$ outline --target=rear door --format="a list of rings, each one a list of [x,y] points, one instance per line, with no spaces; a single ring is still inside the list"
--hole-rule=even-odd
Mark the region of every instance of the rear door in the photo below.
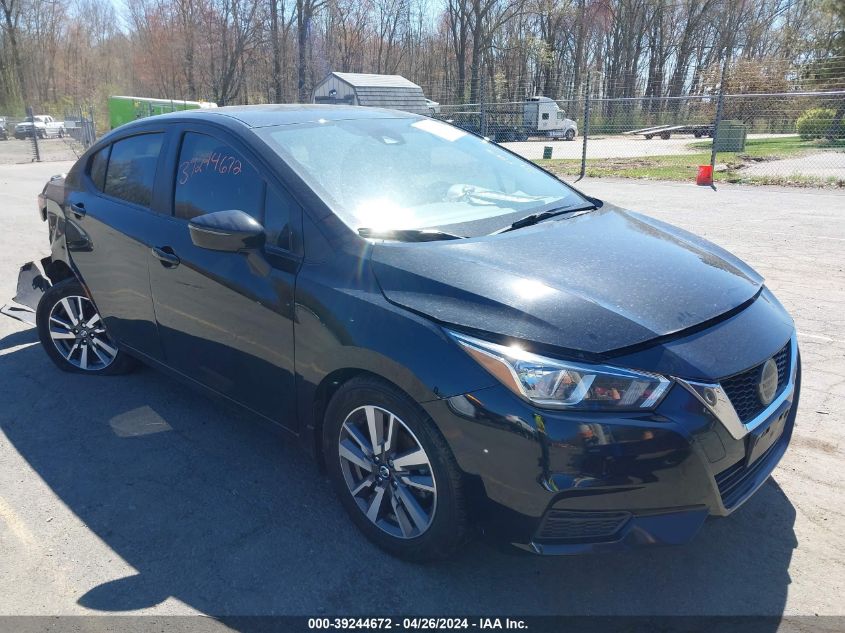
[[[165,139],[164,131],[154,131],[120,138],[91,156],[76,186],[66,195],[66,241],[70,258],[80,273],[104,321],[109,334],[118,343],[156,359],[162,358],[150,290],[148,269],[151,241],[164,219],[155,207],[155,183]]]
[[[155,246],[170,257],[151,263],[150,276],[155,308],[167,365],[288,428],[295,428],[293,317],[293,297],[296,272],[301,259],[297,239],[301,224],[301,209],[272,176],[265,172],[245,144],[238,139],[214,128],[194,125],[174,137],[175,146],[168,167],[172,188],[173,216]],[[228,209],[241,209],[263,224],[268,237],[264,251],[253,256],[206,250],[193,245],[187,225],[190,219],[203,214]]]

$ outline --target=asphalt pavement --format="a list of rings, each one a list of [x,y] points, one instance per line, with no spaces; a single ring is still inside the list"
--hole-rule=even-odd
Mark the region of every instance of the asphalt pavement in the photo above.
[[[118,613],[246,615],[267,614],[682,614],[845,615],[845,443],[845,194],[833,191],[723,186],[717,191],[691,185],[595,180],[583,184],[584,191],[700,233],[739,255],[760,271],[797,321],[804,370],[803,391],[793,444],[771,480],[742,508],[729,518],[708,521],[693,544],[599,556],[540,558],[498,548],[482,540],[471,543],[453,562],[418,566],[393,559],[368,543],[348,521],[326,478],[299,448],[254,423],[247,414],[212,401],[148,368],[127,376],[100,378],[60,373],[40,348],[32,328],[0,316],[0,615],[114,614]],[[3,229],[0,233],[0,300],[13,295],[19,264],[47,253],[46,227],[36,215],[35,197],[49,175],[68,169],[70,163],[0,166]]]

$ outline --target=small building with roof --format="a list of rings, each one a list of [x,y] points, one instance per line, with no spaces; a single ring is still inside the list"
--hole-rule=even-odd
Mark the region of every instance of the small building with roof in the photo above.
[[[391,75],[333,72],[314,87],[312,102],[319,104],[340,104],[397,109],[423,115],[431,114],[431,110],[420,86],[399,75]]]

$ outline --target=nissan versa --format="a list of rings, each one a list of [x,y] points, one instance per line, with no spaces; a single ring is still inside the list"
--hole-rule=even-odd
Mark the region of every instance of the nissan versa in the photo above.
[[[175,113],[127,123],[99,140],[64,177],[52,178],[37,201],[48,227],[52,256],[22,268],[17,299],[3,311],[36,324],[43,348],[61,370],[99,375],[128,372],[139,360],[247,409],[296,435],[324,466],[351,519],[369,539],[395,555],[416,560],[448,557],[478,528],[534,553],[557,554],[689,541],[709,515],[730,515],[762,485],[782,457],[792,433],[801,381],[794,323],[757,273],[723,249],[675,227],[588,197],[496,144],[434,119],[394,111],[338,106],[257,106]]]

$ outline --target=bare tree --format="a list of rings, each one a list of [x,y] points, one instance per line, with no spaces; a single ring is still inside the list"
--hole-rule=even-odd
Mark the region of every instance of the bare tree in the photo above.
[[[711,70],[729,61],[732,69],[756,67],[794,82],[812,81],[842,87],[845,64],[826,61],[844,55],[842,0],[509,0],[133,0],[126,5],[122,22],[112,0],[0,0],[0,104],[17,111],[27,102],[49,107],[70,101],[103,104],[109,94],[127,93],[155,97],[208,99],[223,103],[296,100],[307,101],[318,74],[332,70],[401,74],[422,85],[429,96],[445,102],[479,101],[484,77],[486,99],[520,99],[531,94],[570,98],[583,95],[586,72],[592,71],[592,87],[603,95],[651,97],[655,109],[666,95],[711,94],[719,85]],[[788,74],[797,63],[811,71]]]
[[[306,102],[310,100],[309,89],[307,79],[307,49],[309,41],[309,34],[314,17],[330,0],[296,0],[297,56],[297,82],[298,98],[300,102]]]
[[[3,23],[4,35],[8,38],[14,70],[17,81],[16,89],[18,94],[24,97],[26,96],[26,89],[23,66],[20,53],[18,28],[19,22],[21,16],[20,5],[21,0],[0,0],[0,9],[2,10],[4,22]]]

